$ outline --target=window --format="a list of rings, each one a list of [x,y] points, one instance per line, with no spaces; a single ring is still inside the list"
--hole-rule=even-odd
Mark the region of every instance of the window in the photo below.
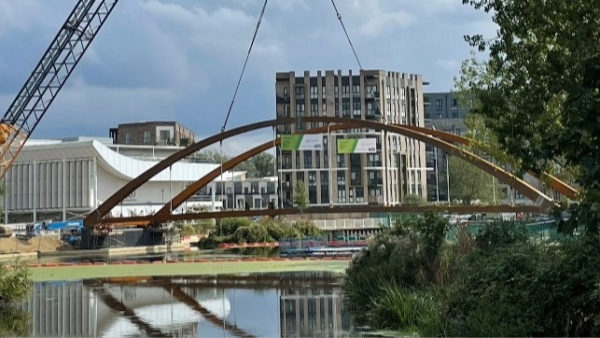
[[[318,114],[318,104],[316,103],[311,103],[311,116],[317,116]]]
[[[345,155],[338,155],[337,160],[337,167],[340,168],[344,167],[345,165]]]
[[[304,99],[304,96],[305,90],[304,86],[297,86],[296,88],[295,86],[295,90],[296,98],[299,99]]]
[[[338,202],[341,203],[346,203],[346,194],[345,187],[341,186],[338,186]]]
[[[361,114],[361,102],[359,101],[354,101],[353,104],[353,115],[356,116],[360,116]]]
[[[380,154],[374,153],[376,154],[368,154],[368,165],[371,166],[381,166],[381,159]]]
[[[318,151],[315,151],[315,168],[320,168],[320,161],[321,157],[320,155],[320,151],[316,150]]]
[[[325,204],[329,203],[329,192],[328,185],[325,185],[321,184],[321,203]]]
[[[342,115],[345,117],[349,117],[350,115],[350,101],[348,100],[343,100],[342,105]]]
[[[325,99],[327,98],[326,91],[326,87],[327,86],[323,85],[322,90],[322,98]]]
[[[328,173],[324,171],[322,172],[320,172],[320,181],[321,185],[326,185],[328,182]]]
[[[442,99],[436,99],[436,110],[442,110]]]
[[[304,103],[297,103],[296,106],[296,115],[299,116],[304,116],[305,108],[305,107]]]
[[[310,89],[310,98],[313,99],[317,99],[318,97],[318,87],[314,86],[311,86]]]
[[[372,116],[376,114],[376,107],[374,103],[372,102],[367,102],[367,107],[366,115],[368,116]]]
[[[282,155],[283,159],[283,161],[282,165],[283,169],[291,169],[292,167],[291,154],[287,153]]]
[[[327,112],[327,105],[324,101],[322,104],[322,113],[324,116],[328,114],[326,114]]]
[[[339,105],[339,103],[336,99],[335,104],[335,116],[338,117],[340,116]]]
[[[130,131],[127,131],[125,135],[125,144],[131,144],[132,142],[132,136]]]
[[[289,93],[288,87],[284,87],[283,89],[283,93],[284,97],[288,97]]]
[[[342,88],[342,97],[345,98],[349,98],[350,90],[350,89],[349,85],[343,85]]]
[[[339,98],[339,86],[336,85],[334,88],[334,92],[335,98]]]
[[[314,171],[310,171],[308,174],[309,181],[309,185],[316,185],[316,172]]]
[[[368,85],[366,89],[366,91],[367,97],[372,98],[378,97],[378,89],[377,85]]]
[[[304,168],[312,168],[312,153],[309,151],[305,151],[304,154]]]
[[[160,140],[163,141],[169,141],[170,139],[170,131],[166,130],[160,130]]]
[[[309,193],[308,191],[309,203],[312,204],[316,204],[317,202],[317,189],[316,185],[311,185],[313,186],[309,186]]]
[[[352,88],[352,93],[354,97],[360,96],[360,85],[353,85]]]
[[[144,132],[144,143],[150,143],[151,139],[151,132],[147,130],[145,131]]]
[[[364,189],[361,187],[357,187],[356,190],[356,202],[359,203],[363,203],[364,201]]]
[[[338,185],[345,185],[345,172],[343,171],[338,171],[337,174],[337,181]]]

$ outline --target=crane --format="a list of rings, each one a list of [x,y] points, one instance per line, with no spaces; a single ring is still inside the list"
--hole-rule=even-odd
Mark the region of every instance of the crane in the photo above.
[[[6,112],[0,121],[0,180],[4,177],[10,167],[16,159],[25,143],[39,123],[98,32],[113,10],[119,0],[78,0],[68,17]]]

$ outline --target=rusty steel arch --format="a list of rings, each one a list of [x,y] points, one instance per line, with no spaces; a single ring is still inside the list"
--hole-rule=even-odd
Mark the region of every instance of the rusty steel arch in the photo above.
[[[159,217],[165,216],[171,214],[173,209],[178,207],[197,192],[218,177],[221,172],[231,169],[246,160],[266,150],[279,144],[281,140],[278,138],[274,141],[269,141],[251,149],[237,156],[222,164],[222,166],[215,169],[187,187],[162,207],[155,215]],[[485,161],[484,159],[474,154],[470,154],[466,157],[459,155],[462,159],[472,163],[473,164]],[[495,176],[494,173],[502,173],[505,175],[499,175],[497,179],[501,179],[507,175],[512,175],[496,165],[489,163],[494,170],[491,174]],[[526,182],[515,176],[512,176],[517,183],[516,189],[522,188],[524,193],[527,192],[526,186],[529,186]],[[331,125],[329,129],[334,130],[346,129],[355,127],[356,123],[348,125],[342,124]],[[319,133],[327,130],[326,126],[305,131],[308,133]],[[458,149],[455,145],[450,145],[454,149]],[[545,206],[540,205],[544,211]],[[464,151],[459,154],[465,154]],[[489,171],[480,167],[487,172]],[[543,193],[537,192],[541,195]]]
[[[419,132],[437,137],[445,141],[464,145],[473,146],[477,149],[484,150],[482,147],[478,146],[477,142],[471,139],[459,135],[427,128],[405,125],[406,128]],[[579,191],[558,178],[546,172],[542,172],[541,175],[544,179],[548,180],[552,188],[564,196],[572,200],[578,200],[580,196]],[[536,177],[533,172],[529,172],[530,176]]]
[[[343,123],[352,123],[359,127],[386,131],[403,135],[434,146],[471,163],[499,179],[501,181],[514,187],[544,210],[548,210],[556,205],[551,199],[514,175],[504,170],[468,151],[460,149],[452,144],[422,132],[400,125],[392,125],[371,121],[334,117],[324,117],[312,116],[310,117],[282,118],[259,122],[235,128],[228,131],[211,136],[173,154],[146,171],[120,189],[89,215],[84,222],[86,226],[94,226],[99,223],[101,217],[105,215],[124,198],[152,177],[176,162],[193,153],[211,144],[221,141],[226,138],[238,135],[253,130],[298,122]]]
[[[156,213],[147,217],[135,218],[126,217],[111,219],[111,223],[117,223],[126,224],[129,222],[139,222],[138,224],[143,225],[168,220],[173,209],[179,206],[201,189],[218,177],[222,171],[231,169],[249,158],[258,154],[270,148],[280,144],[280,138],[273,141],[268,141],[237,156],[224,163],[222,169],[220,167],[207,174],[189,186],[168,202]],[[333,130],[346,129],[356,127],[356,123],[352,124],[341,124],[331,125],[328,129]],[[305,131],[308,133],[316,133],[326,131],[328,127],[322,127]],[[504,206],[493,206],[498,210],[509,212],[515,209],[512,207]],[[193,214],[188,214],[189,219],[203,218],[203,213],[195,213]],[[537,207],[524,209],[529,212],[540,212],[541,210]],[[447,210],[448,206],[443,206],[444,210]],[[326,209],[330,212],[338,210]],[[526,182],[520,181],[521,185]],[[477,158],[478,161],[483,159]],[[496,169],[502,170],[500,167]],[[226,211],[224,215],[228,215]],[[313,211],[318,213],[318,210]]]

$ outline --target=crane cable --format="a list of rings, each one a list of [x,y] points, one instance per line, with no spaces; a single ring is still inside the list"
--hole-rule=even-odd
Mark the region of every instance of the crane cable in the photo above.
[[[353,53],[361,71],[363,68],[360,61],[356,51],[348,33],[342,19],[342,17],[338,10],[334,0],[331,0],[331,3],[336,13],[336,15],[346,36]]]
[[[223,125],[220,132],[224,132],[233,107],[236,96],[245,71],[248,60],[256,38],[266,7],[268,0],[265,0],[257,22],[251,42],[244,63],[234,92],[227,114]]]

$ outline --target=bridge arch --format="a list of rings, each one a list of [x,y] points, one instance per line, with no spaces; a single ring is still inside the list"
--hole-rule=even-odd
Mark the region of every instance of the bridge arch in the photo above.
[[[85,218],[85,226],[93,226],[99,223],[101,217],[105,215],[124,198],[152,177],[168,167],[172,164],[201,149],[229,137],[235,136],[246,132],[263,128],[294,123],[299,121],[306,122],[336,123],[340,124],[351,123],[356,127],[376,129],[400,134],[434,146],[471,163],[499,179],[503,182],[514,187],[531,200],[543,210],[548,210],[556,204],[549,197],[512,174],[468,151],[461,149],[450,143],[430,135],[430,131],[426,129],[427,134],[418,129],[414,129],[408,126],[387,124],[371,121],[334,117],[326,117],[310,116],[312,117],[282,118],[259,122],[235,128],[228,131],[211,136],[173,154],[146,171],[125,185]],[[272,141],[267,142],[272,146]]]

